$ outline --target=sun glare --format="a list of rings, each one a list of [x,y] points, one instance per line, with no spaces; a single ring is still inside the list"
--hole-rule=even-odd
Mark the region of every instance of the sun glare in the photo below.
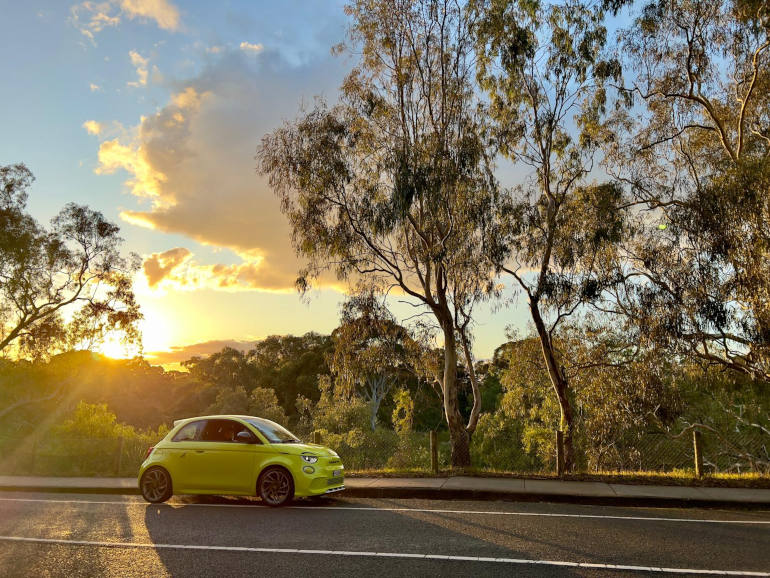
[[[98,352],[108,357],[115,359],[127,359],[136,356],[136,346],[128,346],[118,340],[108,340],[96,348]]]

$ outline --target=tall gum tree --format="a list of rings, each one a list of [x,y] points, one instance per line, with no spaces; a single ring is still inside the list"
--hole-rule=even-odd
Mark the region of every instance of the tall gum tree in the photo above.
[[[477,110],[473,84],[472,50],[467,14],[462,3],[454,0],[358,0],[345,8],[352,20],[349,39],[359,62],[342,84],[340,103],[331,108],[320,102],[309,112],[264,137],[257,152],[258,170],[267,175],[290,221],[297,253],[309,261],[297,283],[304,289],[324,271],[334,271],[339,278],[381,294],[394,290],[419,303],[434,318],[443,338],[443,370],[441,378],[444,412],[450,434],[453,467],[470,466],[469,440],[481,405],[476,403],[467,424],[460,410],[458,396],[458,326],[455,304],[470,312],[472,303],[492,287],[491,268],[487,266],[481,248],[494,202],[494,180]]]
[[[555,338],[560,324],[599,297],[611,280],[602,274],[613,247],[622,234],[624,213],[621,188],[611,184],[598,184],[590,180],[608,99],[604,84],[620,75],[619,62],[605,57],[606,32],[603,11],[596,3],[573,0],[551,5],[535,0],[472,0],[469,4],[475,23],[473,34],[476,45],[478,81],[489,98],[487,109],[500,153],[514,162],[533,171],[534,178],[508,191],[499,209],[497,233],[486,248],[499,270],[513,276],[515,286],[526,295],[529,311],[540,342],[543,360],[561,410],[560,429],[564,433],[565,465],[570,470],[574,463],[573,433],[575,419],[571,388]]]
[[[629,72],[625,87],[635,106],[616,114],[611,127],[616,138],[607,141],[606,162],[609,171],[631,192],[642,210],[636,215],[634,230],[616,267],[625,280],[606,303],[606,309],[625,314],[639,339],[678,355],[683,355],[770,382],[770,131],[770,6],[761,0],[717,0],[706,2],[687,0],[660,0],[637,2],[614,1],[614,9],[628,3],[636,16],[630,26],[621,33],[625,70]]]

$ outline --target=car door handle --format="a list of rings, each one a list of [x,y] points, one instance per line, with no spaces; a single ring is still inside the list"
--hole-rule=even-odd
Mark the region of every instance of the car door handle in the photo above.
[[[196,453],[203,453],[206,451],[204,450],[196,450]]]

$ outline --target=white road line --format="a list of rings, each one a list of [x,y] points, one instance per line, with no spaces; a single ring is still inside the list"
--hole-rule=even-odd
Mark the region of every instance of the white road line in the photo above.
[[[704,519],[675,518],[633,516],[623,516],[580,514],[554,513],[526,512],[484,511],[437,509],[397,508],[340,507],[339,507],[289,506],[293,509],[324,510],[345,510],[368,511],[401,512],[457,514],[476,515],[537,517],[572,518],[605,519],[620,520],[647,521],[674,522],[736,524],[770,525],[770,520],[726,520]]]
[[[328,506],[296,506],[288,506],[283,509],[299,509],[315,511],[346,511],[426,513],[530,517],[602,519],[659,522],[757,525],[770,525],[770,520],[743,520],[737,519],[729,520],[686,518],[675,518],[640,516],[621,516],[588,514],[494,511],[459,510],[447,509],[391,508],[345,506],[340,507]],[[0,498],[0,501],[17,502],[35,502],[77,504],[123,505],[149,507],[154,505],[146,502],[136,501],[104,501],[16,498]],[[169,507],[208,507],[231,508],[249,508],[262,507],[259,503],[249,504],[230,504],[186,503],[168,503]]]
[[[7,536],[0,536],[0,541],[23,543],[36,543],[75,546],[84,546],[118,548],[155,549],[167,549],[282,554],[296,554],[365,557],[378,557],[450,561],[500,563],[504,564],[552,566],[634,571],[657,573],[746,576],[755,576],[770,577],[769,572],[656,567],[621,564],[611,564],[547,560],[539,560],[498,557],[482,557],[390,552],[340,551],[230,546],[216,546],[181,544],[165,544],[72,540]]]

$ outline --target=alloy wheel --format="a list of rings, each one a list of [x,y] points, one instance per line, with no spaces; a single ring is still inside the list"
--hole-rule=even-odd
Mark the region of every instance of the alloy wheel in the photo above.
[[[142,478],[142,484],[141,488],[143,496],[150,502],[160,502],[168,498],[167,494],[169,490],[170,482],[168,475],[162,469],[154,469],[146,472]]]
[[[273,506],[281,505],[290,499],[292,491],[292,482],[288,474],[284,471],[280,469],[271,469],[263,474],[260,485],[260,495],[264,501]]]

